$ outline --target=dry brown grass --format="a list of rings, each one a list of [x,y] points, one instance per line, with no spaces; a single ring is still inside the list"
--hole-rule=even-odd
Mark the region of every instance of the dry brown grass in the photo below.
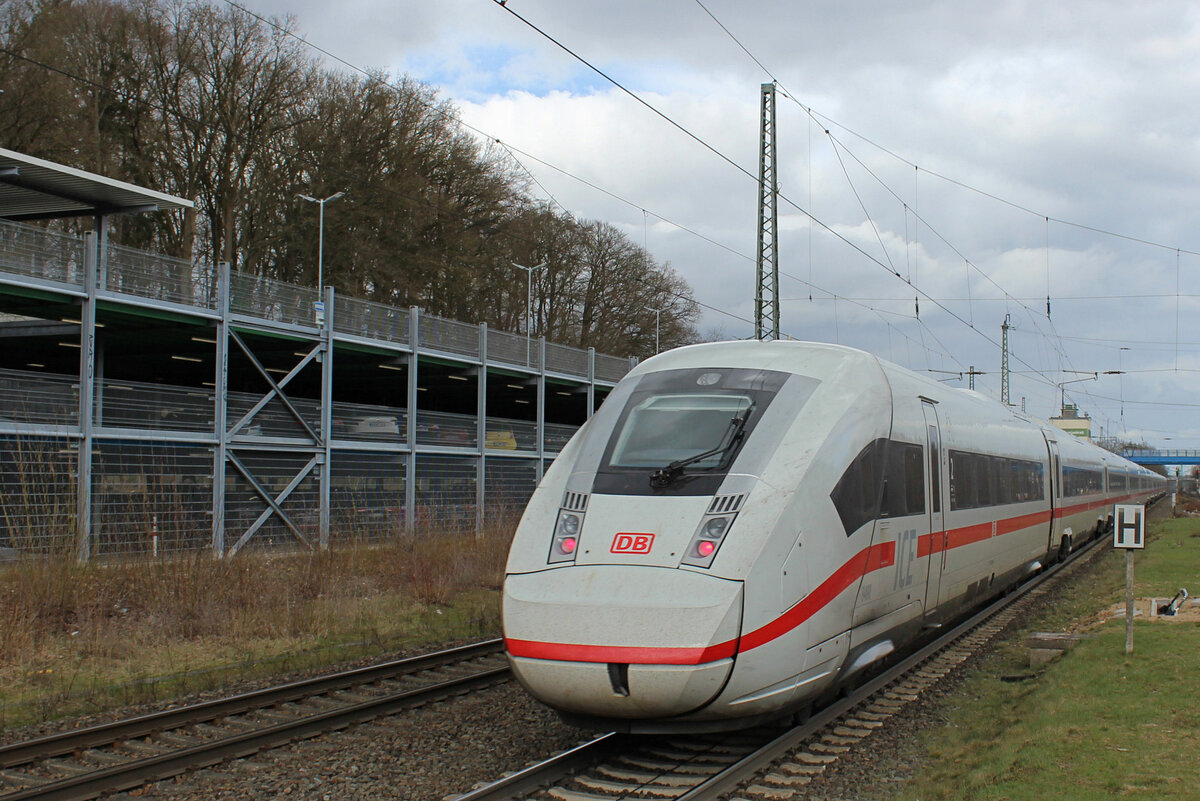
[[[5,725],[162,696],[220,682],[232,664],[237,676],[255,675],[337,661],[367,653],[495,634],[499,629],[498,595],[512,524],[496,524],[481,536],[443,531],[401,537],[386,544],[298,554],[245,553],[230,559],[215,559],[206,553],[119,564],[76,564],[68,557],[30,559],[0,570],[0,722]]]

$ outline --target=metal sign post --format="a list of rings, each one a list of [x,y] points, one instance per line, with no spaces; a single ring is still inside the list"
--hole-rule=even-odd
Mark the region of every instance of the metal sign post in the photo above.
[[[1145,509],[1143,505],[1116,505],[1114,511],[1114,547],[1126,549],[1126,636],[1125,651],[1127,655],[1133,652],[1134,596],[1134,550],[1144,548],[1145,538]]]

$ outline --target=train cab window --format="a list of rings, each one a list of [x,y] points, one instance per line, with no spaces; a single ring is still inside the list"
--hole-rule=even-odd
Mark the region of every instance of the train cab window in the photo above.
[[[877,439],[866,446],[851,463],[839,480],[830,495],[848,537],[866,523],[878,517],[883,484],[883,471],[886,454],[887,439]]]
[[[657,372],[644,375],[624,403],[611,431],[605,433],[606,440],[593,485],[593,492],[638,495],[669,493],[675,495],[711,495],[746,449],[746,442],[754,442],[754,431],[786,384],[791,388],[785,393],[789,403],[802,406],[819,382],[800,376],[775,371],[737,368],[701,368]],[[751,459],[769,451],[769,439],[751,447]]]
[[[731,421],[747,413],[754,406],[751,397],[739,394],[698,394],[694,395],[662,395],[648,398],[633,408],[613,451],[610,464],[617,467],[659,467],[674,460],[714,451],[730,429]],[[696,470],[716,466],[726,454],[714,454],[692,464]]]

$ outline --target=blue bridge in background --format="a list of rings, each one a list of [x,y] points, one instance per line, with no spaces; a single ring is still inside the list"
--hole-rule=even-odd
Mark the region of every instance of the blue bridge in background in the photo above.
[[[1200,450],[1192,449],[1180,450],[1132,449],[1120,451],[1119,455],[1135,463],[1143,466],[1166,465],[1200,465]]]

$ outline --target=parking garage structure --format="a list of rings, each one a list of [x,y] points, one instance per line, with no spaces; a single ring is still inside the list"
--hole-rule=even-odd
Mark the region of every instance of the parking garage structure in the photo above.
[[[112,214],[187,209],[188,201],[0,149],[0,547],[15,552],[72,552],[80,558],[209,549],[221,555],[274,546],[326,547],[352,541],[376,541],[401,534],[474,529],[518,515],[548,464],[634,361],[435,316],[415,307],[400,308],[297,285],[110,243],[108,219]],[[31,219],[93,216],[94,230],[77,238],[31,223]]]

